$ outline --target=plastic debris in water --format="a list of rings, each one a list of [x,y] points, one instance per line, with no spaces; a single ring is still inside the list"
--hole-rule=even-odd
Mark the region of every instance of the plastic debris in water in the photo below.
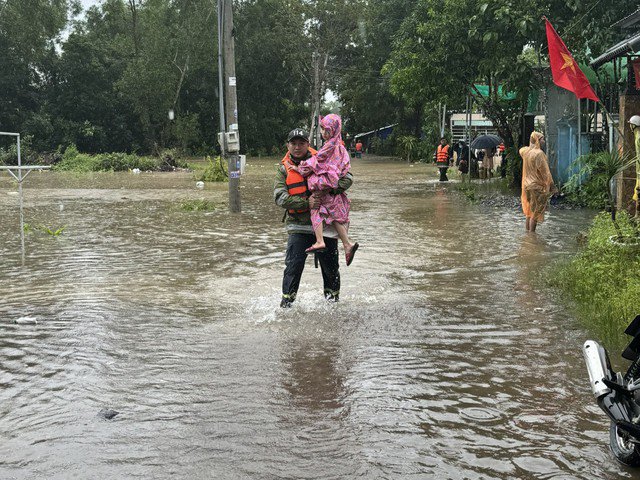
[[[196,188],[201,189],[205,188],[204,187],[204,182],[202,181],[198,181],[196,184]]]
[[[134,168],[133,170],[132,168],[132,173],[138,175],[136,174],[140,174],[140,169],[138,168]]]
[[[35,317],[23,316],[25,317],[20,317],[14,320],[15,325],[16,324],[30,324],[34,325],[38,323],[36,318]]]

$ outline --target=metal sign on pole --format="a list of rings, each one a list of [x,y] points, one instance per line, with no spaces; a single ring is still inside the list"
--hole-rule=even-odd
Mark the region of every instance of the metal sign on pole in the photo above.
[[[218,138],[221,148],[221,153],[227,164],[229,176],[229,210],[234,213],[239,213],[241,209],[241,204],[239,187],[241,168],[239,152],[240,148],[238,122],[237,93],[236,94],[237,80],[235,74],[235,60],[233,22],[232,0],[218,0],[218,58],[219,82],[220,132]]]
[[[21,162],[21,151],[20,134],[11,132],[0,132],[0,135],[16,137],[17,145],[17,154],[18,166],[0,166],[0,170],[6,170],[18,183],[19,202],[20,222],[21,250],[22,266],[25,262],[25,247],[24,224],[23,194],[22,183],[31,171],[36,169],[41,170],[50,168],[50,166],[43,166],[33,165],[23,166]],[[26,173],[23,175],[23,169]]]

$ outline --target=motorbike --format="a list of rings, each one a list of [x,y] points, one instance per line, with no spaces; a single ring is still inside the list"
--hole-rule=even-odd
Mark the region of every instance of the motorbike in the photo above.
[[[640,314],[625,329],[625,334],[631,336],[632,340],[623,352],[622,357],[632,362],[624,374],[613,371],[607,351],[603,347],[593,340],[587,340],[583,347],[583,353],[589,376],[592,391],[599,406],[610,419],[609,437],[610,449],[617,460],[623,464],[633,467],[640,467]]]

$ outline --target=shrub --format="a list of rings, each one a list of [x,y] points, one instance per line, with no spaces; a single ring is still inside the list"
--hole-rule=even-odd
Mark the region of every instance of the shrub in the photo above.
[[[379,155],[394,155],[396,151],[396,135],[392,134],[383,140],[379,137],[376,136],[371,142],[370,148],[372,153]]]
[[[196,174],[196,180],[202,181],[215,182],[221,182],[228,181],[228,177],[224,167],[222,158],[219,156],[214,158],[215,160],[208,156],[207,157],[207,161],[208,163],[204,171],[199,174]]]
[[[53,166],[53,170],[66,171],[87,172],[96,171],[98,168],[99,159],[95,156],[87,154],[80,153],[75,145],[71,143],[65,150],[62,156],[62,161]]]
[[[419,140],[415,137],[410,135],[404,136],[399,136],[397,140],[399,153],[401,157],[404,157],[409,163],[415,161],[419,144]]]
[[[559,289],[563,294],[573,301],[578,318],[590,329],[611,346],[620,347],[625,340],[623,332],[627,325],[640,311],[640,278],[637,273],[640,268],[640,248],[631,246],[621,246],[610,243],[609,238],[617,234],[608,214],[602,213],[595,218],[587,236],[586,246],[572,259],[556,265],[550,272],[548,282]],[[621,230],[629,235],[633,235],[636,228],[628,214],[623,212],[618,215],[618,223]]]
[[[574,172],[562,189],[570,201],[578,205],[599,209],[611,206],[614,202],[610,186],[610,180],[622,169],[629,165],[629,158],[614,151],[593,153],[579,157],[571,164],[570,169]]]
[[[160,152],[158,164],[161,171],[173,171],[180,167],[178,160],[179,155],[177,149],[165,149]]]
[[[134,154],[118,153],[107,153],[95,155],[80,153],[75,145],[71,144],[66,149],[62,157],[62,161],[54,166],[54,170],[65,171],[85,172],[98,171],[125,171],[137,168],[144,171],[154,170],[158,170],[158,160],[151,157],[140,157]]]
[[[21,146],[20,150],[21,158],[21,162],[23,165],[32,164],[37,160],[38,156],[34,149],[32,148],[33,138],[31,135],[20,136]],[[4,148],[0,147],[0,165],[18,165],[18,153],[16,137],[10,137],[10,144]]]
[[[139,157],[135,154],[117,153],[109,153],[97,155],[99,159],[98,164],[99,170],[108,171],[126,171],[134,168],[138,168],[141,170],[151,170],[155,169],[155,162],[151,161],[151,162],[143,157]]]

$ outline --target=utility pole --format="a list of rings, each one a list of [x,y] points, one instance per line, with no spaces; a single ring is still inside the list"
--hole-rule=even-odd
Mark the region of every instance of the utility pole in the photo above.
[[[311,119],[310,138],[315,149],[321,147],[321,134],[319,126],[319,118],[323,99],[326,89],[327,66],[329,57],[328,53],[321,53],[315,50],[312,55],[313,81],[311,96]],[[323,59],[320,58],[322,54]]]
[[[315,50],[312,54],[313,78],[313,83],[311,97],[311,109],[310,136],[312,146],[317,149],[319,145],[317,136],[318,126],[317,124],[319,115],[318,100],[320,86],[319,83],[319,55]]]
[[[233,213],[241,213],[241,201],[239,188],[241,167],[239,153],[240,145],[239,138],[235,67],[234,35],[233,22],[232,0],[218,0],[218,54],[220,110],[220,127],[219,142],[221,146],[221,153],[227,164],[229,177],[229,210]]]

